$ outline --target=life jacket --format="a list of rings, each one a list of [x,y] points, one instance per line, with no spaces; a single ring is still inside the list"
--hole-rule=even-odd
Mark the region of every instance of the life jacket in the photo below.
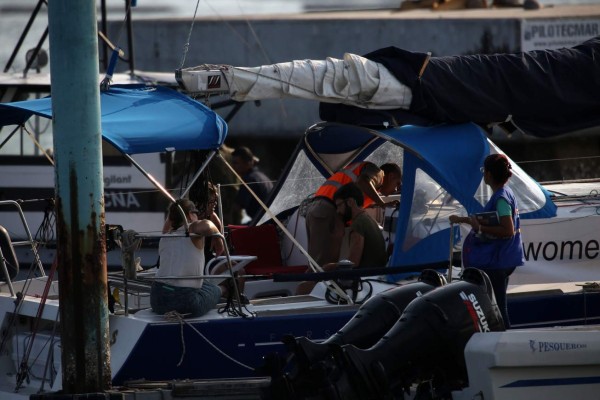
[[[334,194],[342,185],[352,182],[356,182],[362,170],[367,163],[368,162],[360,162],[351,164],[345,168],[335,173],[322,185],[318,189],[315,194],[315,197],[325,197],[333,201]],[[363,208],[367,208],[376,202],[364,194]]]
[[[511,237],[505,238],[497,238],[485,240],[477,239],[474,231],[471,231],[463,243],[463,263],[465,267],[474,267],[482,269],[509,269],[523,265],[525,262],[520,229],[520,219],[515,196],[511,189],[505,186],[494,193],[484,208],[484,212],[491,211],[495,211],[496,202],[500,198],[504,198],[511,205],[514,229],[514,233]]]

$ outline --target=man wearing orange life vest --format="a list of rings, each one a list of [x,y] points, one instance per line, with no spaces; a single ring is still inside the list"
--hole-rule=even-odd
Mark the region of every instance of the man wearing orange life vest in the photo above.
[[[393,206],[397,205],[397,201],[386,203],[379,194],[386,196],[398,192],[401,186],[402,172],[398,165],[389,163],[381,166],[381,168],[370,162],[358,162],[350,165],[334,174],[316,191],[314,199],[308,207],[306,215],[306,225],[308,240],[308,252],[320,266],[330,263],[338,263],[344,232],[344,222],[339,214],[337,213],[333,197],[338,188],[349,182],[355,182],[364,194],[364,201],[363,208]]]

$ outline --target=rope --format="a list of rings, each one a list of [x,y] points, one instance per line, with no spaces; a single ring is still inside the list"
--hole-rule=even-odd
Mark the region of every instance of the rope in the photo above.
[[[186,347],[185,342],[183,330],[184,324],[184,316],[189,314],[181,314],[175,311],[171,311],[164,314],[165,319],[170,322],[179,322],[180,326],[180,335],[182,346],[182,353],[179,361],[177,367],[181,365],[184,359],[186,351]]]
[[[241,317],[245,319],[253,319],[256,317],[256,313],[249,310],[248,309],[245,304],[241,303],[239,305],[239,310],[236,306],[236,302],[234,296],[234,289],[231,283],[229,290],[229,294],[226,301],[225,305],[216,311],[220,314],[226,314],[231,317]],[[248,314],[244,313],[244,309],[248,313]],[[239,295],[242,296],[242,294]]]
[[[123,268],[123,272],[127,278],[133,279],[138,269],[137,267],[139,263],[140,258],[134,258],[135,254],[135,251],[139,249],[142,243],[142,239],[136,237],[138,233],[130,228],[121,234],[121,239],[117,241],[121,248],[121,264]]]
[[[24,380],[29,378],[29,370],[28,363],[32,348],[33,348],[33,343],[38,330],[45,305],[52,282],[53,276],[57,268],[57,258],[55,258],[48,276],[40,301],[34,323],[31,336],[19,367],[19,371],[17,373],[17,381],[15,391],[21,388]]]
[[[122,251],[132,254],[140,247],[142,240],[141,238],[137,238],[138,234],[135,230],[125,230],[121,235],[121,247]]]
[[[520,161],[515,163],[519,165],[524,164],[534,163],[547,162],[568,161],[584,160],[587,159],[593,159],[600,158],[600,156],[584,156],[580,157],[569,157],[565,158],[549,159],[536,160]]]
[[[51,389],[55,380],[57,371],[54,367],[54,339],[56,335],[56,331],[58,326],[58,319],[60,314],[58,311],[54,322],[52,334],[49,340],[50,344],[50,348],[49,348],[45,366],[44,368],[44,372],[40,389],[40,393],[44,392],[44,387],[48,370],[50,370],[51,375],[49,379]]]
[[[277,225],[307,259],[309,263],[309,267],[314,271],[323,272],[323,270],[307,251],[300,245],[296,239],[287,229],[282,223],[265,204],[225,159],[218,154],[218,158],[221,159],[224,164],[242,184],[254,198],[265,211],[266,213]],[[327,284],[332,287],[335,292],[342,298],[346,300],[349,304],[353,304],[352,299],[334,281],[328,281]]]
[[[53,160],[47,152],[43,147],[35,138],[33,134],[27,129],[25,125],[23,125],[23,128],[29,136],[34,143],[35,145],[44,155],[53,166],[55,165]]]
[[[127,5],[127,6],[124,19],[120,26],[116,41],[117,47],[120,42],[121,37],[127,20],[127,16],[130,15],[130,11],[132,2],[132,0],[125,0]]]
[[[48,243],[54,240],[55,236],[56,217],[55,210],[54,205],[55,207],[54,199],[42,199],[40,200],[48,202],[44,211],[44,215],[39,227],[34,236],[34,240],[44,246]]]
[[[206,2],[206,4],[216,16],[220,18],[222,22],[223,22],[237,35],[247,48],[250,48],[250,42],[246,40],[246,37],[238,32],[229,21],[225,20],[213,6],[210,2]],[[244,19],[248,27],[251,32],[253,37],[257,43],[261,51],[261,52],[267,63],[271,63],[270,59],[261,41],[247,18]],[[241,15],[246,15],[238,0],[235,5],[237,5]]]
[[[253,37],[257,43],[267,63],[271,64],[270,58],[267,54],[265,49],[260,39],[253,28],[248,19],[246,19],[246,23]]]
[[[200,0],[197,0],[197,2],[194,13],[193,17],[188,34],[187,40],[185,44],[184,45],[183,53],[181,63],[179,69],[182,69],[185,63],[186,57],[189,50],[191,37],[196,17],[199,5]]]
[[[183,360],[185,353],[185,343],[183,333],[183,325],[186,324],[193,330],[209,345],[215,350],[226,358],[238,365],[251,371],[254,371],[255,369],[235,359],[224,352],[213,343],[194,326],[184,319],[184,315],[180,314],[175,311],[171,311],[164,314],[164,316],[168,321],[173,322],[179,322],[181,326],[181,337],[183,349],[182,357],[178,366],[180,365]]]

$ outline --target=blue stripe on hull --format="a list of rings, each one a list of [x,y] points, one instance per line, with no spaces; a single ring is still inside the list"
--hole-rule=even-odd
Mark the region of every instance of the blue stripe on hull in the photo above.
[[[259,375],[253,368],[263,366],[263,356],[274,352],[287,353],[280,339],[287,334],[295,336],[306,336],[315,340],[326,339],[338,330],[353,316],[353,312],[347,311],[338,313],[309,314],[289,316],[259,317],[252,319],[226,319],[207,322],[196,322],[192,325],[208,340],[204,339],[188,325],[183,324],[183,343],[181,338],[182,328],[179,323],[161,324],[150,324],[145,330],[125,363],[112,380],[114,385],[121,385],[124,381],[137,379],[156,380],[189,379],[206,379],[251,377]],[[246,368],[229,359],[220,352],[224,353],[252,369]],[[218,350],[212,347],[207,341],[211,342]]]
[[[575,325],[586,325],[600,323],[600,292],[586,292],[584,293],[550,294],[534,296],[527,295],[514,297],[508,299],[508,312],[512,328],[539,327],[548,327],[560,325],[564,326]]]
[[[506,385],[500,387],[502,388],[508,388],[539,387],[562,386],[573,385],[577,385],[596,384],[600,383],[600,379],[599,375],[594,377],[587,377],[565,378],[537,379],[522,380],[516,381]]]
[[[257,376],[256,372],[229,359],[218,350],[245,365],[254,368],[263,366],[263,356],[276,352],[287,353],[280,339],[285,335],[305,336],[315,340],[324,340],[341,328],[355,314],[349,311],[335,313],[301,314],[284,316],[260,317],[253,319],[227,319],[196,322],[192,325],[213,344],[214,348],[188,325],[183,324],[183,343],[180,323],[149,324],[128,358],[113,380],[113,384],[120,385],[126,380],[142,379],[151,380],[232,378]],[[600,293],[593,292],[584,294],[547,295],[515,297],[509,299],[509,313],[513,328],[600,323]]]

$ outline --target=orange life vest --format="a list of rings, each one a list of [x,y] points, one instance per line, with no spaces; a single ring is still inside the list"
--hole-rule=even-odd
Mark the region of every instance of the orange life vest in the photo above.
[[[335,173],[322,185],[318,189],[315,194],[315,197],[326,197],[333,201],[334,194],[342,185],[352,182],[356,182],[362,170],[367,163],[368,162],[360,162],[358,163],[351,164],[345,168]],[[364,197],[363,208],[366,208],[376,202],[363,193]]]

